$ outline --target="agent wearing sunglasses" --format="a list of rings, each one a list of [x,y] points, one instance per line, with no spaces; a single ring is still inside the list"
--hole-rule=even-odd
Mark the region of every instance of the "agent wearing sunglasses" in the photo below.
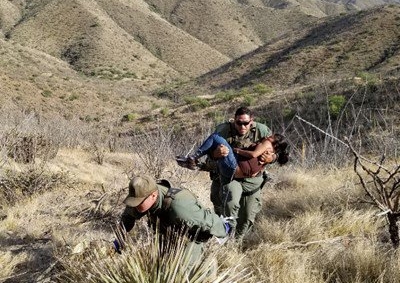
[[[217,169],[215,173],[209,173],[212,178],[211,192],[210,196],[214,206],[216,213],[232,218],[230,225],[236,228],[235,237],[239,239],[243,237],[250,229],[253,225],[257,214],[261,209],[261,187],[264,181],[262,172],[253,177],[239,178],[234,177],[232,181],[227,181],[220,177]],[[232,148],[239,150],[248,148],[264,138],[272,135],[271,130],[265,125],[254,121],[254,117],[252,111],[246,107],[241,107],[236,110],[233,120],[218,125],[215,132],[226,140]],[[214,160],[229,155],[229,148],[221,144],[215,149],[211,155]],[[260,158],[263,162],[268,161],[268,155],[263,154]]]

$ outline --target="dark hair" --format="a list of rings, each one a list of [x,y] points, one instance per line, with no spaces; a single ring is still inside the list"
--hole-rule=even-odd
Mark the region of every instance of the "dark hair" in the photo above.
[[[270,136],[272,140],[272,145],[274,148],[275,153],[277,157],[276,161],[281,165],[282,165],[286,164],[289,160],[288,144],[286,140],[286,137],[280,134],[274,134]]]
[[[242,115],[250,115],[248,116],[253,117],[253,112],[247,107],[241,107],[237,109],[235,113],[235,117]]]

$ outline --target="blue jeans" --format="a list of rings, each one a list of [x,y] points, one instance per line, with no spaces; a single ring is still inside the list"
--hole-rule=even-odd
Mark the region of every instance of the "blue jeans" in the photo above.
[[[234,175],[236,168],[238,165],[235,155],[232,148],[225,139],[218,134],[214,133],[209,136],[197,150],[194,156],[198,158],[210,153],[217,148],[221,144],[229,148],[229,152],[226,157],[222,157],[216,160],[218,169],[221,176],[226,180],[223,181],[227,182],[231,181]]]

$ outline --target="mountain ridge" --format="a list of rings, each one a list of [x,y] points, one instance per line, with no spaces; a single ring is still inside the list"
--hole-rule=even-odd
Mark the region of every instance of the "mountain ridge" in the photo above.
[[[159,1],[95,0],[87,1],[15,0],[0,4],[1,41],[0,74],[3,78],[0,90],[3,94],[2,101],[10,100],[21,107],[60,114],[66,117],[76,116],[82,119],[96,120],[119,119],[126,114],[134,113],[138,116],[157,115],[163,109],[174,109],[184,96],[208,95],[231,88],[235,89],[262,83],[275,90],[337,77],[353,77],[359,72],[374,72],[379,75],[396,75],[398,71],[398,3],[365,10],[360,9],[363,5],[368,7],[388,2],[395,3],[400,1],[375,1],[361,2],[353,1],[351,9],[345,5],[346,1],[246,1],[216,2],[209,6],[206,1]],[[302,7],[322,9],[333,15],[317,17],[301,13]],[[172,88],[171,99],[151,95],[155,90]],[[232,37],[224,37],[230,32],[229,27],[234,21]],[[356,19],[360,25],[351,25]],[[354,12],[337,15],[350,10]],[[196,10],[196,4],[203,6]],[[206,43],[200,38],[208,38]],[[386,30],[378,29],[385,25]],[[343,31],[348,25],[348,32]]]

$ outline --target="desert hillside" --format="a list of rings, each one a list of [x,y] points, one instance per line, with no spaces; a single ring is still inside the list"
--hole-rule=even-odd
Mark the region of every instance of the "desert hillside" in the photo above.
[[[393,76],[398,76],[400,56],[399,49],[399,30],[400,20],[399,16],[400,8],[397,4],[368,10],[345,16],[335,17],[316,23],[309,27],[293,31],[287,36],[278,38],[251,52],[199,78],[198,85],[211,89],[221,89],[238,88],[262,82],[274,88],[285,88],[297,85],[302,85],[335,79],[348,78],[363,72],[370,72],[382,77]]]
[[[163,282],[159,277],[174,274],[186,279],[165,282],[209,282],[210,262],[218,269],[218,282],[330,283],[335,282],[365,283],[370,282],[398,283],[400,276],[399,255],[393,226],[399,214],[400,82],[400,0],[341,1],[337,0],[244,0],[238,1],[136,0],[0,0],[0,283],[63,282],[146,282],[145,278],[156,278],[148,282]],[[289,139],[290,161],[286,166],[269,165],[267,169],[271,178],[262,191],[263,206],[251,232],[241,243],[232,241],[222,246],[213,240],[207,243],[201,271],[202,280],[177,272],[181,258],[177,252],[167,257],[158,257],[158,247],[144,221],[138,223],[130,244],[120,255],[113,252],[114,227],[121,213],[129,179],[135,175],[144,173],[171,180],[177,187],[190,189],[205,206],[212,208],[209,196],[211,182],[208,172],[186,170],[175,163],[174,156],[188,154],[213,130],[215,125],[230,118],[238,106],[248,106],[254,111],[256,121],[267,124],[273,131],[282,133]]]
[[[399,8],[397,4],[366,10],[360,10],[384,3],[376,1],[348,4],[337,2],[319,1],[302,3],[278,1],[239,3],[232,2],[209,4],[186,1],[146,1],[131,2],[127,1],[3,1],[0,7],[2,32],[0,70],[2,81],[0,87],[2,104],[11,103],[28,110],[34,110],[48,116],[59,115],[67,119],[76,118],[87,121],[118,122],[127,116],[154,120],[161,116],[181,112],[179,102],[186,96],[214,94],[221,91],[261,84],[274,89],[288,88],[355,76],[362,72],[370,72],[380,76],[396,76],[398,69],[398,19]],[[160,95],[152,96],[155,90]],[[178,114],[173,119],[181,119]],[[305,13],[311,9],[314,13]],[[182,121],[188,120],[183,116]]]

